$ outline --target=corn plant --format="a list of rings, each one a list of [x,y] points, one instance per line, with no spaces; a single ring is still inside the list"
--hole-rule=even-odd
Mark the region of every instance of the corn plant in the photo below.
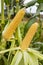
[[[19,0],[14,0],[16,1],[12,0],[13,1],[9,0],[2,0],[1,3],[2,3],[1,8],[1,10],[2,14],[1,12],[0,30],[1,30],[0,33],[0,65],[43,65],[43,39],[42,41],[43,37],[42,34],[43,36],[43,26],[42,28],[43,24],[42,26],[43,21],[42,23],[43,20],[40,16],[40,12],[43,11],[43,1],[41,0],[33,0],[25,4],[21,3],[21,1]],[[37,6],[37,10],[36,14],[33,14],[29,19],[27,16],[26,8],[27,8],[34,5],[36,3],[40,4]],[[7,12],[6,10],[7,16],[5,16],[4,3],[5,2],[7,10]],[[15,16],[13,16],[14,18],[11,22],[11,18],[12,14],[15,14]],[[24,21],[23,17],[26,18],[26,16],[29,20],[25,22],[25,19]],[[4,28],[5,26],[5,31],[3,34]],[[34,26],[31,30],[32,25],[34,25]],[[15,1],[15,5],[14,3]],[[25,13],[25,17],[24,15]],[[37,28],[37,32],[36,30]]]

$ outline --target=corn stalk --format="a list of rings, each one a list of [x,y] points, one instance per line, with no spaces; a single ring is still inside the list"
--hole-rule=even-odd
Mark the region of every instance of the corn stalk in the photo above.
[[[4,22],[4,0],[1,0],[1,13],[2,25]]]

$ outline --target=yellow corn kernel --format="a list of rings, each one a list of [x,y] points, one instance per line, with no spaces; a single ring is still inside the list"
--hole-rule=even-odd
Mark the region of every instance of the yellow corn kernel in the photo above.
[[[32,25],[28,31],[24,39],[21,43],[20,48],[23,50],[27,49],[29,46],[32,39],[35,34],[38,27],[38,23],[36,23],[32,24]]]
[[[15,30],[21,22],[21,21],[23,18],[25,14],[25,8],[23,8],[20,10],[19,11],[14,18],[9,25],[9,27],[8,25],[4,31],[3,30],[2,36],[7,40],[9,40],[14,32]]]

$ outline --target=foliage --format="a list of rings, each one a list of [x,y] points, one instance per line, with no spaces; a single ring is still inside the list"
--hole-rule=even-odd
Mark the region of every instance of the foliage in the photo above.
[[[1,12],[3,12],[2,16],[1,14],[0,16],[0,65],[43,65],[43,55],[42,56],[43,53],[43,18],[40,17],[40,12],[43,11],[43,0],[33,0],[24,5],[22,2],[23,2],[23,0],[18,2],[15,1],[17,0],[11,0],[13,1],[9,0],[2,0],[2,3],[4,1],[6,5],[6,11],[7,17],[5,14],[5,10]],[[21,21],[23,22],[18,26],[18,27],[13,35],[13,37],[8,41],[4,40],[2,36],[2,31],[3,33],[4,27],[7,25],[5,24],[9,24],[13,18],[20,8],[25,7],[27,8],[34,5],[36,2],[40,5],[37,6],[37,11],[35,15],[34,13],[31,17],[30,15],[30,18],[27,17],[27,13],[24,18],[26,18]],[[17,47],[19,46],[21,41],[22,41],[25,36],[27,32],[30,27],[34,22],[38,22],[39,23],[39,27],[32,41],[31,40],[30,48],[29,48],[25,51],[23,51],[19,48]],[[26,17],[27,18],[30,20],[27,21]],[[4,19],[2,18],[1,18],[3,15]],[[1,9],[3,10],[5,8]],[[40,52],[37,52],[38,50]],[[3,5],[1,6],[3,7]],[[3,20],[3,24],[2,22]],[[36,49],[37,51],[35,51]],[[42,54],[40,54],[41,52]],[[26,22],[25,20],[26,19]]]

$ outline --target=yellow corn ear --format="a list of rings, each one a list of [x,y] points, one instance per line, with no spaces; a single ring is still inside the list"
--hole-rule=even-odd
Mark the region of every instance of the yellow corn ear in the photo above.
[[[32,24],[32,25],[28,31],[24,39],[21,43],[20,48],[23,50],[27,49],[29,46],[32,39],[35,34],[36,31],[38,27],[38,23],[36,23]]]
[[[7,40],[9,40],[12,35],[13,34],[15,30],[18,26],[23,18],[25,14],[25,8],[22,8],[22,9],[18,11],[18,12],[14,18],[9,25],[10,26],[6,26],[8,27],[3,31],[2,36]]]

